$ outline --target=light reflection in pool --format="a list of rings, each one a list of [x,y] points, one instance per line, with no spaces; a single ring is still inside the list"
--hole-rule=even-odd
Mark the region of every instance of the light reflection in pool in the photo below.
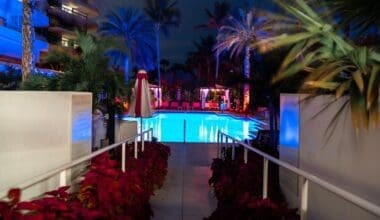
[[[243,140],[249,138],[249,131],[256,131],[262,127],[263,123],[259,121],[233,117],[228,115],[221,115],[213,113],[165,113],[161,112],[156,114],[151,118],[147,118],[143,119],[143,131],[153,127],[154,135],[159,141],[166,142],[184,142],[184,138],[186,142],[192,142],[215,143],[217,140],[217,131],[220,130],[240,140]],[[123,117],[123,120],[139,121],[139,119],[128,117]]]

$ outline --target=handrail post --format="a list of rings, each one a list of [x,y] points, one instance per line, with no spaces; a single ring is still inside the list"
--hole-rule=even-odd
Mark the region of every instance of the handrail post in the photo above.
[[[235,141],[236,140],[232,139],[232,152],[231,159],[234,160],[235,160]]]
[[[126,160],[125,162],[126,158],[126,143],[123,143],[122,146],[122,159],[121,157],[122,161],[122,168],[121,166],[122,172],[125,172],[125,166]]]
[[[300,218],[301,220],[305,220],[307,219],[308,203],[308,196],[309,180],[303,177],[302,183],[301,194],[300,214]]]
[[[268,196],[268,159],[264,158],[263,171],[263,199],[266,199]]]
[[[229,138],[226,134],[225,136],[225,146],[224,144],[225,149],[228,149],[228,140]]]
[[[152,131],[153,131],[151,127],[148,132],[148,140],[151,141],[152,141]]]
[[[137,151],[138,153],[137,146],[137,140],[138,136],[136,136],[134,142],[134,156],[136,160],[138,158]]]
[[[247,164],[248,160],[248,149],[244,147],[244,163]]]
[[[151,128],[151,141],[153,141],[153,138],[154,132],[153,128]]]
[[[60,172],[59,179],[59,186],[62,187],[67,185],[67,172],[68,171],[64,170]]]
[[[145,133],[141,133],[141,137],[142,147],[142,153],[144,150],[144,138],[145,134],[144,136]]]
[[[218,130],[217,135],[217,157],[219,160],[220,156],[220,130]]]

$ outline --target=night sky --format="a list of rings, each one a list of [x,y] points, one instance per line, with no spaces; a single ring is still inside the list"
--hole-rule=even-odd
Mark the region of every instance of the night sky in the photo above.
[[[181,13],[181,23],[180,27],[171,29],[171,34],[168,38],[162,37],[161,42],[162,58],[168,59],[171,62],[184,62],[186,58],[186,54],[191,51],[196,50],[192,43],[199,40],[201,36],[205,36],[211,32],[193,28],[197,25],[206,23],[208,18],[204,10],[206,7],[211,11],[213,11],[214,0],[179,0],[179,6]],[[127,6],[131,6],[139,8],[143,8],[145,4],[145,0],[126,0],[121,3],[121,1],[114,1],[117,3],[112,3],[108,2],[101,6],[102,9],[114,7],[118,5]],[[251,0],[255,6],[262,8],[268,8],[272,7],[271,0]],[[242,7],[247,0],[228,0],[232,8]]]

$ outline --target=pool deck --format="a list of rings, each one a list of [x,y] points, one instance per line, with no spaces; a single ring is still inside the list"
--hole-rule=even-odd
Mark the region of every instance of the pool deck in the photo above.
[[[216,155],[216,144],[195,144],[191,143],[187,144],[179,143],[165,143],[171,147],[171,155],[169,159],[169,167],[167,176],[163,187],[155,192],[156,195],[152,197],[151,202],[154,213],[153,220],[200,220],[210,215],[216,207],[217,202],[214,196],[212,189],[208,184],[211,173],[210,167],[212,160]]]

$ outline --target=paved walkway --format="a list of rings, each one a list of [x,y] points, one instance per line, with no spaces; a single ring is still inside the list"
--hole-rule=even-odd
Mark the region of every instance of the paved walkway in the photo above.
[[[156,191],[156,195],[152,197],[151,202],[154,213],[153,220],[201,220],[205,217],[208,217],[216,207],[216,200],[213,194],[212,189],[208,184],[208,180],[211,175],[210,167],[212,160],[216,155],[216,144],[185,144],[177,143],[175,144],[168,144],[171,148],[171,156],[169,159],[169,168],[165,183],[162,189]]]

